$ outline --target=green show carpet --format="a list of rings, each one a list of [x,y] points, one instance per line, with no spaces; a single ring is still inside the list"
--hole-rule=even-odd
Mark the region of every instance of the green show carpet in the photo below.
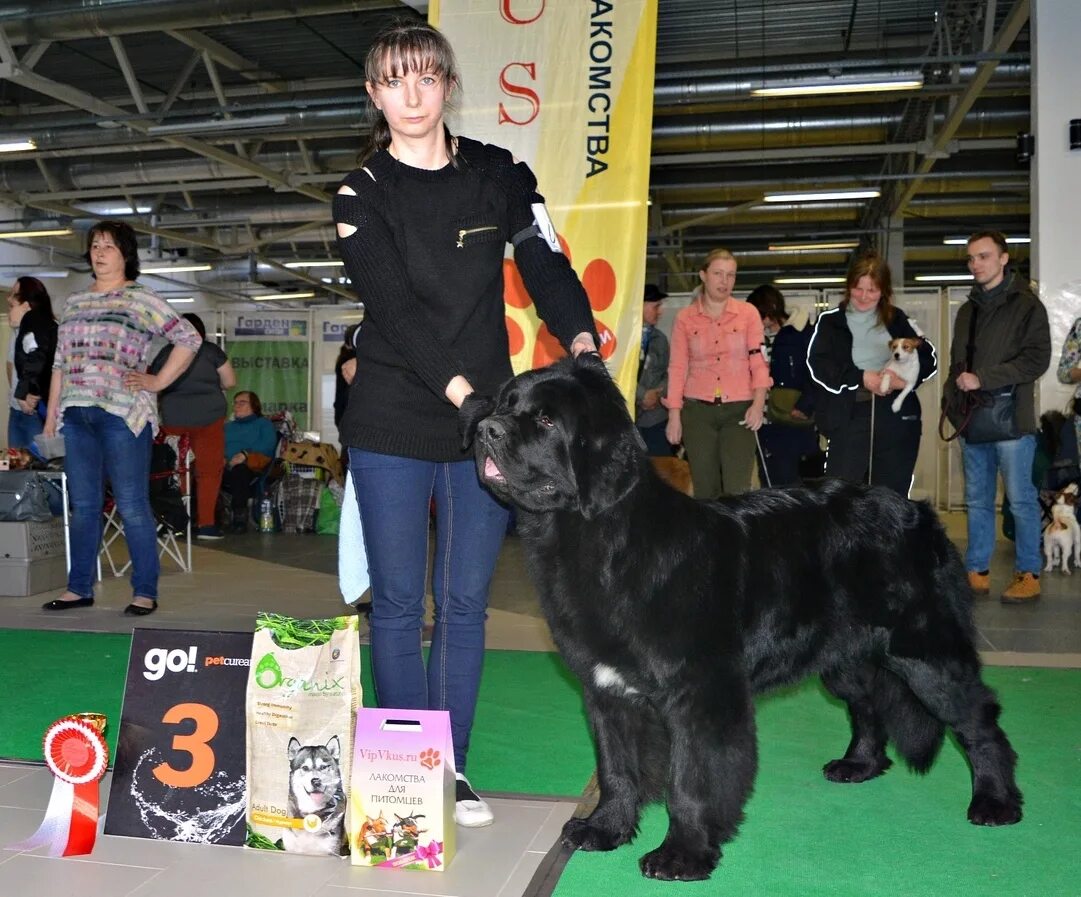
[[[469,775],[476,788],[486,791],[563,796],[581,794],[593,771],[593,753],[577,683],[555,654],[513,651],[487,651],[470,753]],[[0,673],[8,696],[0,726],[0,758],[41,761],[42,737],[49,724],[65,715],[96,710],[107,715],[110,753],[115,751],[131,637],[119,634],[0,629]],[[364,706],[375,706],[367,646],[362,646]]]
[[[1081,826],[1081,671],[1021,668],[987,668],[986,680],[998,693],[1004,709],[1001,722],[1019,756],[1018,780],[1025,797],[1025,817],[1019,825],[1000,828],[974,827],[964,817],[971,794],[969,769],[955,744],[948,740],[929,775],[918,777],[898,762],[883,776],[859,785],[827,783],[820,770],[824,762],[842,754],[850,737],[844,707],[826,697],[816,681],[757,701],[760,760],[755,792],[747,806],[745,821],[709,882],[663,883],[642,878],[637,858],[661,844],[668,824],[665,809],[652,805],[643,816],[636,841],[609,853],[574,853],[555,889],[555,897],[595,897],[599,895],[722,894],[782,897],[1076,897],[1081,893],[1076,844]]]

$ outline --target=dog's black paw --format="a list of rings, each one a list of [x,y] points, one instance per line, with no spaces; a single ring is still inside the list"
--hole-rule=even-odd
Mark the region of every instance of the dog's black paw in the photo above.
[[[708,879],[719,859],[720,851],[716,849],[705,851],[693,851],[678,849],[667,843],[644,855],[639,862],[640,869],[644,877],[672,881],[687,881]]]
[[[1022,812],[1020,800],[1016,799],[1003,800],[986,794],[975,794],[969,806],[967,814],[969,820],[973,825],[998,826],[1017,824],[1022,818]]]
[[[633,830],[615,832],[594,825],[589,818],[572,818],[563,826],[561,840],[564,846],[574,849],[589,851],[610,851],[630,841],[634,834]]]
[[[873,761],[846,759],[837,759],[824,764],[823,771],[825,778],[830,781],[840,783],[858,783],[866,781],[881,775],[892,765],[892,761],[884,756]]]

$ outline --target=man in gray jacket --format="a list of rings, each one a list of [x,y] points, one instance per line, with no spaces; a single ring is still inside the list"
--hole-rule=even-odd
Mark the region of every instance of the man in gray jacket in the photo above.
[[[944,382],[944,399],[955,427],[964,421],[959,410],[976,390],[994,392],[1013,385],[1015,392],[1015,412],[1019,438],[975,444],[962,437],[968,529],[968,544],[965,561],[971,588],[977,596],[990,592],[989,564],[995,543],[995,500],[998,471],[1002,473],[1006,494],[1015,519],[1015,569],[1013,580],[1001,594],[1003,603],[1030,603],[1039,599],[1040,543],[1041,515],[1032,476],[1037,424],[1033,384],[1050,367],[1051,347],[1047,311],[1025,281],[1008,267],[1009,258],[1005,236],[997,231],[980,231],[968,239],[968,266],[976,282],[967,301],[958,311],[951,348],[951,372]],[[974,315],[975,324],[972,359],[968,359],[970,332]]]
[[[663,302],[667,295],[654,284],[646,284],[644,291],[642,337],[636,396],[636,423],[650,455],[657,456],[671,455],[673,451],[665,435],[668,413],[660,401],[667,391],[670,350],[668,339],[657,325]]]

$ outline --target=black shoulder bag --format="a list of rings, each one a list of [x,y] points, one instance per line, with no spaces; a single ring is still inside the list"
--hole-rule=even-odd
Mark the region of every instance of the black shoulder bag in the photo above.
[[[1016,419],[1016,385],[1009,385],[992,391],[978,390],[958,393],[955,400],[959,405],[958,409],[961,422],[952,436],[946,437],[942,432],[946,414],[945,400],[939,430],[941,437],[948,442],[962,435],[968,443],[977,444],[1014,440],[1022,435]],[[966,355],[965,371],[972,372],[975,347],[975,336],[978,307],[973,303],[970,321]]]

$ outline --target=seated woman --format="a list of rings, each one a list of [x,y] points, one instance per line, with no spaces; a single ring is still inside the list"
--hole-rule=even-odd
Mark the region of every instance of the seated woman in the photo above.
[[[232,519],[232,531],[238,533],[247,531],[248,505],[252,492],[252,483],[264,472],[271,462],[275,453],[278,437],[277,432],[270,420],[262,416],[262,405],[257,395],[250,391],[240,391],[234,398],[234,418],[225,424],[225,465],[224,487],[231,493]]]

